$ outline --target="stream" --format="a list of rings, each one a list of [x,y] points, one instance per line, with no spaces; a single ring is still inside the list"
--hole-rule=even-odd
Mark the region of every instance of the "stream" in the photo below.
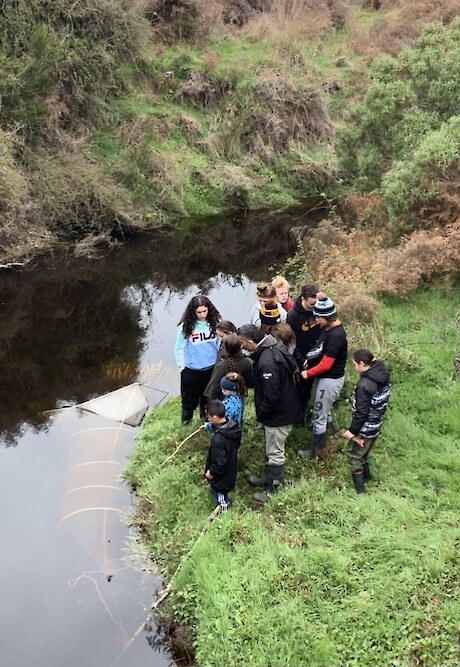
[[[135,500],[120,476],[139,429],[76,409],[74,405],[138,381],[144,384],[151,406],[179,392],[179,376],[173,354],[177,324],[188,301],[197,291],[207,294],[224,317],[239,325],[246,322],[255,299],[255,281],[268,279],[297,247],[290,227],[307,224],[307,213],[297,213],[236,215],[218,219],[191,220],[177,230],[147,234],[100,258],[80,259],[60,256],[18,272],[4,270],[0,275],[0,357],[2,372],[0,391],[0,665],[6,667],[164,667],[175,663],[154,626],[143,627],[146,611],[162,586],[153,563],[143,551],[141,539],[129,525]]]

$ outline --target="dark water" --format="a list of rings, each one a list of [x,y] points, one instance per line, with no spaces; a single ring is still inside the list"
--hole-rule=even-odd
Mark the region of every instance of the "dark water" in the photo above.
[[[136,430],[69,407],[51,418],[40,412],[75,404],[139,380],[153,386],[150,397],[153,404],[178,391],[178,374],[174,367],[173,348],[177,323],[188,300],[198,291],[208,294],[224,317],[240,325],[246,321],[254,301],[254,281],[271,277],[273,265],[280,265],[296,247],[288,227],[306,222],[301,212],[285,220],[274,214],[192,223],[177,232],[146,236],[97,261],[56,259],[51,266],[37,266],[21,273],[4,272],[0,276],[0,358],[2,373],[0,392],[0,660],[1,667],[146,667],[171,665],[171,656],[155,643],[155,628],[142,629],[145,613],[160,585],[152,562],[142,555],[136,535],[127,527],[133,502],[128,490],[117,478],[135,439]]]

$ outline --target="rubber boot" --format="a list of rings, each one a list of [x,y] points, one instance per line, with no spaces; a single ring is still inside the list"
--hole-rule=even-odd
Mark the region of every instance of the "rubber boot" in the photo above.
[[[322,449],[324,449],[326,440],[326,433],[321,434],[313,434],[310,449],[306,450],[297,450],[297,455],[301,458],[308,460],[318,456]]]
[[[364,476],[362,472],[358,473],[352,473],[353,482],[354,484],[355,490],[357,494],[361,494],[365,492],[364,480]]]
[[[248,477],[248,483],[252,486],[256,487],[263,486],[267,486],[267,480],[265,476],[261,477],[257,477],[254,475],[252,475]]]
[[[280,466],[267,465],[265,467],[265,476],[267,488],[266,491],[253,494],[253,498],[256,502],[265,503],[275,493],[277,489],[284,481],[284,471],[285,467],[284,464]]]
[[[182,423],[185,424],[189,424],[193,417],[193,410],[187,410],[183,408],[182,411]]]
[[[367,482],[371,480],[372,478],[371,474],[370,473],[369,463],[366,459],[363,464],[363,472],[364,482]]]

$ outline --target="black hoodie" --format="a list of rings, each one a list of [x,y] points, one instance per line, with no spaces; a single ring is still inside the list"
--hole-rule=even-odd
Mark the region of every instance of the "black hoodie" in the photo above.
[[[241,442],[242,429],[234,420],[229,420],[223,424],[213,428],[213,434],[207,456],[205,467],[205,473],[208,469],[213,477],[210,481],[211,486],[217,491],[228,492],[234,488],[236,480],[237,468],[237,452]]]
[[[315,316],[312,311],[307,311],[303,308],[301,297],[297,298],[293,307],[289,312],[286,320],[293,330],[296,336],[296,344],[304,359],[309,351],[314,347],[321,332],[321,327],[317,322]]]
[[[390,392],[390,378],[389,373],[382,361],[378,361],[362,374],[355,388],[353,399],[352,414],[352,422],[349,428],[350,432],[355,435],[359,435],[364,438],[373,439],[379,435],[383,422],[384,416],[388,403]]]

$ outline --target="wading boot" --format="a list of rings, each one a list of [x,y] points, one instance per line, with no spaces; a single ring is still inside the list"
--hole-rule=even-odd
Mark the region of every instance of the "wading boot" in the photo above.
[[[369,463],[368,461],[364,461],[363,466],[363,472],[364,482],[367,482],[371,480],[372,478],[371,473],[370,475]]]
[[[326,433],[321,434],[313,434],[310,448],[306,450],[297,450],[297,455],[301,458],[308,460],[320,455],[325,446],[326,438]]]
[[[352,473],[353,482],[354,484],[355,490],[357,494],[361,494],[365,492],[364,480],[364,476],[362,472],[358,473]]]
[[[185,424],[189,424],[191,421],[193,417],[193,410],[190,410],[182,409],[182,423]]]
[[[284,464],[280,466],[266,465],[265,468],[265,477],[267,489],[265,491],[253,494],[253,499],[259,503],[265,503],[275,493],[277,489],[284,481]]]
[[[248,477],[248,483],[252,486],[256,487],[263,486],[267,486],[267,480],[265,476],[259,477],[254,476],[256,475],[252,475]]]

